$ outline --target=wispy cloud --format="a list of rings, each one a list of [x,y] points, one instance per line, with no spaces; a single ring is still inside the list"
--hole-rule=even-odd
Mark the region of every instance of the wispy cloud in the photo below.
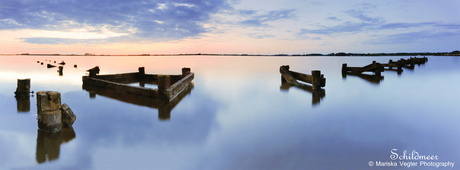
[[[360,20],[360,22],[355,22],[347,21],[341,24],[333,26],[321,26],[321,28],[317,29],[306,29],[302,28],[298,33],[298,35],[312,34],[320,34],[327,35],[331,34],[350,33],[355,33],[360,32],[368,28],[376,26],[384,22],[383,19],[378,18],[370,17],[364,14],[364,12],[355,10],[349,10],[344,12],[345,13],[354,18],[356,18]],[[326,19],[331,20],[339,21],[337,17],[329,17]]]
[[[229,7],[225,0],[215,0],[211,1],[203,0],[186,1],[180,0],[159,0],[155,1],[135,0],[126,1],[124,0],[97,1],[91,0],[84,0],[72,1],[68,0],[56,1],[39,1],[17,0],[2,0],[0,3],[0,30],[28,29],[41,30],[65,30],[91,28],[93,32],[101,32],[103,28],[108,29],[113,32],[130,34],[129,37],[146,41],[156,41],[180,39],[197,36],[208,31],[201,25],[210,19],[210,15],[217,12],[221,9]],[[39,39],[30,39],[35,41]]]
[[[266,38],[275,37],[274,35],[264,34],[260,34],[251,33],[247,34],[248,36],[258,39],[262,39]]]
[[[243,16],[248,18],[248,19],[241,21],[237,22],[240,24],[245,25],[243,26],[255,27],[268,26],[267,22],[272,21],[274,21],[284,19],[289,19],[295,17],[295,15],[293,12],[296,10],[290,9],[286,10],[275,10],[266,12],[262,14],[258,14],[258,12],[253,10],[245,10],[239,11],[239,14]]]

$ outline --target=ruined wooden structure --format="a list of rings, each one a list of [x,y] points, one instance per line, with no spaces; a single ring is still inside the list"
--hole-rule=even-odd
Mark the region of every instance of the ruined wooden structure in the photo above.
[[[98,75],[100,68],[96,67],[88,70],[90,76],[83,76],[83,88],[90,93],[90,97],[95,97],[97,94],[121,101],[129,103],[158,109],[159,113],[159,118],[162,120],[166,120],[170,118],[170,112],[186,95],[190,93],[193,86],[192,80],[194,79],[194,73],[188,68],[182,68],[182,74],[178,75],[145,74],[145,70],[144,67],[139,67],[138,72],[130,73],[116,74],[102,75]],[[142,87],[146,84],[153,84],[158,86],[157,89]],[[131,83],[139,83],[141,86],[132,86]]]
[[[63,128],[70,128],[76,119],[76,117],[73,113],[71,109],[65,103],[61,105],[61,100],[59,92],[49,91],[40,91],[36,93],[37,97],[37,115],[38,125],[39,129],[50,132],[59,132]]]
[[[320,87],[325,87],[325,84],[326,80],[319,70],[313,70],[311,75],[296,72],[288,70],[290,69],[289,65],[282,65],[284,66],[280,66],[281,80],[282,84],[279,88],[284,91],[288,91],[291,87],[295,86],[295,87],[308,92],[312,93],[312,105],[314,105],[319,104],[320,100],[325,97],[325,90]],[[307,84],[297,82],[300,81],[311,84],[311,86]]]
[[[325,87],[326,80],[319,70],[315,70],[311,71],[312,75],[305,74],[292,71],[289,70],[289,65],[282,65],[284,66],[280,66],[280,72],[282,76],[281,79],[282,79],[282,83],[287,82],[294,85],[299,85],[299,83],[297,80],[307,83],[311,84],[313,90],[318,90],[322,88],[320,87]]]
[[[361,74],[364,72],[372,72],[377,76],[381,76],[381,72],[385,71],[384,70],[384,67],[379,63],[375,61],[372,62],[374,63],[365,66],[363,67],[348,67],[346,62],[342,66],[342,75],[345,75],[349,73],[354,74]]]
[[[402,68],[414,69],[415,64],[419,65],[422,64],[426,63],[428,60],[429,59],[425,57],[421,58],[411,57],[409,59],[405,59],[401,58],[401,59],[395,62],[391,60],[389,60],[388,64],[380,64],[387,69],[384,70],[394,70],[393,67],[398,68],[394,71],[398,71],[398,73],[400,73],[402,72]]]

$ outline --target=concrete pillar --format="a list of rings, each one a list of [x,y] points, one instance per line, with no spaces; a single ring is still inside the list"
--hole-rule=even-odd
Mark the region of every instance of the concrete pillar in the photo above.
[[[61,103],[60,94],[59,92],[47,91],[40,91],[36,93],[37,97],[38,127],[43,130],[51,132],[57,132],[61,130],[62,128],[62,118]]]

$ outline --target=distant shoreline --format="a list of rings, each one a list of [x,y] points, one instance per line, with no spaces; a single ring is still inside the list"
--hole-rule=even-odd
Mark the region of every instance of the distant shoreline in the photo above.
[[[438,52],[434,53],[430,52],[418,52],[408,53],[404,52],[394,53],[348,53],[342,52],[326,54],[315,53],[305,54],[277,54],[269,55],[271,54],[266,55],[260,54],[210,54],[202,53],[180,54],[131,54],[117,55],[95,54],[90,53],[80,54],[32,54],[28,53],[14,54],[0,54],[1,55],[17,55],[40,56],[186,56],[199,55],[208,56],[206,55],[213,56],[460,56],[460,51],[456,50],[451,52]]]

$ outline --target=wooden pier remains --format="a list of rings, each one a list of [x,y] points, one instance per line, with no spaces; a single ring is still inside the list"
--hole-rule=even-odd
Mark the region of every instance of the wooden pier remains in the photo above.
[[[182,74],[178,75],[145,74],[145,70],[144,67],[139,67],[138,72],[117,74],[101,75],[96,75],[100,70],[98,66],[89,70],[89,76],[83,76],[83,88],[90,93],[90,97],[95,97],[97,94],[121,101],[129,103],[158,109],[159,113],[159,118],[162,120],[166,120],[170,118],[170,112],[186,95],[190,93],[193,86],[192,80],[194,79],[194,74],[190,68],[182,68]],[[146,84],[156,84],[159,88],[157,89],[141,87]],[[138,82],[141,86],[133,86],[127,84],[129,84]]]
[[[398,72],[398,73],[402,72],[402,68],[414,69],[415,65],[415,64],[420,65],[426,63],[428,60],[429,59],[425,57],[421,58],[411,57],[409,59],[405,59],[401,58],[401,59],[395,62],[391,60],[389,60],[388,64],[380,64],[384,67],[386,67],[388,68],[384,70],[393,70],[393,67],[396,67]]]
[[[377,76],[381,76],[381,72],[385,71],[384,70],[384,67],[379,63],[375,61],[372,62],[374,63],[365,66],[363,67],[348,67],[346,62],[342,66],[342,75],[346,75],[348,73],[355,74],[361,74],[364,72],[372,72]]]
[[[294,85],[299,85],[299,83],[297,80],[307,83],[311,84],[313,90],[318,90],[322,88],[320,87],[325,87],[326,81],[323,74],[318,70],[312,70],[312,75],[305,74],[292,71],[288,70],[290,69],[289,65],[282,65],[284,66],[280,66],[280,71],[281,75],[282,83],[287,82]]]

